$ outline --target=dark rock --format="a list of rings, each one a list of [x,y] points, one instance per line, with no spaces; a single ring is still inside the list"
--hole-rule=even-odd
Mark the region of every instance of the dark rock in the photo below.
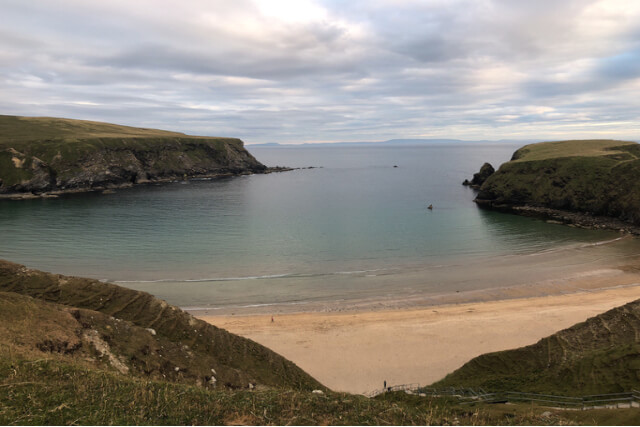
[[[495,171],[492,165],[488,163],[484,163],[479,172],[475,173],[471,181],[465,179],[462,184],[466,186],[471,186],[472,188],[479,189],[489,176],[491,176]]]

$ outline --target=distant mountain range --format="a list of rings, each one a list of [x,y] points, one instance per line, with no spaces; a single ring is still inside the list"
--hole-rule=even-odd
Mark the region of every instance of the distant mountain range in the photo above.
[[[274,142],[255,144],[247,144],[246,147],[319,147],[336,146],[347,147],[370,146],[405,145],[447,144],[456,144],[499,143],[527,144],[540,141],[535,139],[519,140],[511,140],[507,139],[495,140],[470,140],[448,139],[390,139],[392,140],[380,141],[344,142],[319,143],[286,144]]]

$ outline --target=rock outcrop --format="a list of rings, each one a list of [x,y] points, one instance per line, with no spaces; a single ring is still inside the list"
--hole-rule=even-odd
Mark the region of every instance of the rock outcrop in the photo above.
[[[474,174],[471,181],[465,179],[462,184],[466,186],[471,186],[472,188],[479,189],[482,185],[495,171],[494,167],[489,163],[485,162],[482,166],[479,172]]]

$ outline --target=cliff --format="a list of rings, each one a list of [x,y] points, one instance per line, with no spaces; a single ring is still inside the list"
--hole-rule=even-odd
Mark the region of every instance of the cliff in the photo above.
[[[33,118],[10,116],[0,116],[0,195],[54,194],[115,188],[150,182],[160,182],[186,178],[222,176],[266,172],[267,168],[246,151],[241,140],[232,138],[190,136],[180,133],[152,129],[136,128],[105,123],[53,118]]]
[[[561,221],[582,223],[586,226],[595,222],[588,218],[603,217],[605,222],[609,219],[614,219],[606,228],[634,228],[640,225],[640,187],[636,186],[640,178],[640,145],[633,142],[609,140],[570,141],[548,142],[527,145],[515,152],[511,160],[504,164],[483,183],[475,201],[482,207],[533,215],[552,217]]]

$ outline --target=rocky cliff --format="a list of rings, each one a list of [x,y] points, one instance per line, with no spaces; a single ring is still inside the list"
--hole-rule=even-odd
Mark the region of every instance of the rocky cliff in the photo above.
[[[566,222],[590,222],[588,218],[601,217],[618,221],[606,228],[623,228],[627,225],[640,226],[640,175],[640,145],[634,142],[607,140],[587,140],[583,141],[570,141],[548,142],[528,145],[516,151],[510,161],[501,165],[497,171],[489,176],[480,188],[476,201],[482,207],[550,217]],[[576,220],[577,215],[583,215],[583,220]]]
[[[152,129],[135,128],[104,123],[65,119],[0,116],[0,195],[36,194],[87,191],[128,186],[141,183],[169,181],[177,179],[258,173],[265,173],[268,169],[244,149],[242,141],[234,138],[200,137]]]

